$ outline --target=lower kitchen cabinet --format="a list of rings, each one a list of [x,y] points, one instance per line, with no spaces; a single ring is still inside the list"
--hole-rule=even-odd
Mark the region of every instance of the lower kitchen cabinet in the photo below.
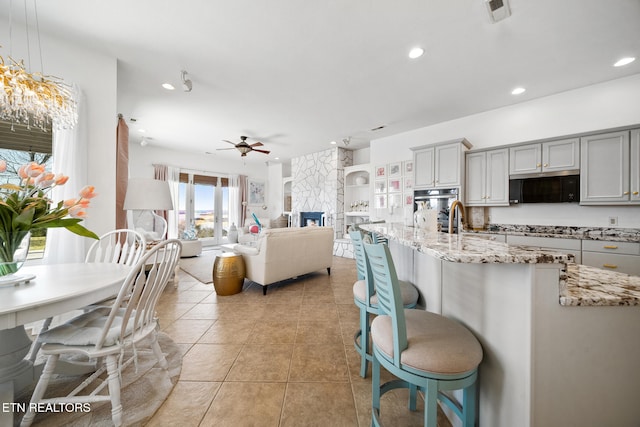
[[[640,275],[640,243],[628,242],[604,241],[584,240],[582,244],[582,264],[613,271],[634,275]]]

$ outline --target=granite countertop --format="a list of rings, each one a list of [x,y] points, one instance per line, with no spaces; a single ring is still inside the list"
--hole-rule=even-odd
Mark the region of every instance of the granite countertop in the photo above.
[[[505,235],[514,235],[538,237],[547,237],[571,239],[598,240],[629,242],[640,242],[640,229],[626,228],[611,228],[566,226],[517,225],[503,224],[490,224],[485,229],[479,230],[469,230],[465,229],[463,233],[483,233]]]
[[[567,279],[560,285],[560,304],[566,306],[635,306],[640,305],[640,277],[573,263],[568,263],[567,268]]]
[[[449,234],[438,232],[427,232],[421,229],[404,225],[399,223],[363,224],[359,227],[365,230],[378,233],[405,246],[409,246],[418,251],[446,261],[460,263],[521,263],[525,264],[542,263],[564,264],[573,260],[573,256],[558,252],[514,246],[510,246],[504,243],[479,238],[465,234]]]
[[[420,229],[393,223],[361,225],[362,229],[383,235],[390,239],[442,260],[461,263],[551,263],[564,264],[559,285],[559,303],[564,306],[640,306],[640,277],[573,263],[573,256],[546,250],[530,249],[476,237],[471,233],[464,233],[460,235],[425,231]],[[612,240],[610,234],[600,240]]]

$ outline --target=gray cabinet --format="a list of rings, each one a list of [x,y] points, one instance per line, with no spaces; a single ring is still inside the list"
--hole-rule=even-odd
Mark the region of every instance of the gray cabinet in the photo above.
[[[499,149],[490,151],[466,153],[466,185],[465,189],[466,197],[466,204],[469,206],[508,206],[509,189],[508,186],[508,161],[509,153],[507,149]]]
[[[526,145],[511,147],[509,153],[509,175],[520,175],[578,170],[580,166],[580,147],[578,138],[566,139]]]
[[[415,147],[411,149],[414,151],[414,186],[417,188],[441,188],[460,187],[463,179],[464,150],[469,149],[472,145],[465,139],[460,139],[427,146]]]
[[[582,264],[613,271],[634,275],[640,275],[640,243],[629,242],[601,241],[584,240],[582,248]]]
[[[610,204],[640,204],[640,130],[633,130],[586,136],[581,138],[581,197],[580,204],[585,205]]]

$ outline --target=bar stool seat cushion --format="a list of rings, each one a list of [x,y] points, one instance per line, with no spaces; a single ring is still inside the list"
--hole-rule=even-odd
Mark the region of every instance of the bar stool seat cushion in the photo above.
[[[411,368],[430,373],[441,374],[459,374],[476,369],[482,360],[483,354],[482,348],[473,334],[458,322],[437,314],[415,309],[405,309],[406,328],[408,347],[401,353],[401,364]],[[393,358],[393,334],[392,317],[385,315],[379,315],[373,321],[371,327],[371,337],[376,346],[389,358]]]
[[[403,281],[399,281],[400,288],[403,306],[406,306],[411,304],[415,304],[419,296],[418,292],[415,286],[410,283]],[[353,296],[364,304],[367,290],[367,285],[365,280],[357,280],[353,286]],[[378,305],[378,296],[374,293],[370,299],[370,304],[376,306]]]

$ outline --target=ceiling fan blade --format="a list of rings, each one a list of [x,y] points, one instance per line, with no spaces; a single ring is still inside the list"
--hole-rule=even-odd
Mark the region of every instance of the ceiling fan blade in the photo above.
[[[224,142],[226,142],[235,146],[237,144],[230,141],[226,140],[221,140]]]
[[[253,149],[252,151],[260,152],[265,154],[269,154],[271,152],[267,150]]]
[[[261,142],[256,142],[252,144],[249,145],[252,147],[256,147],[265,145]]]

